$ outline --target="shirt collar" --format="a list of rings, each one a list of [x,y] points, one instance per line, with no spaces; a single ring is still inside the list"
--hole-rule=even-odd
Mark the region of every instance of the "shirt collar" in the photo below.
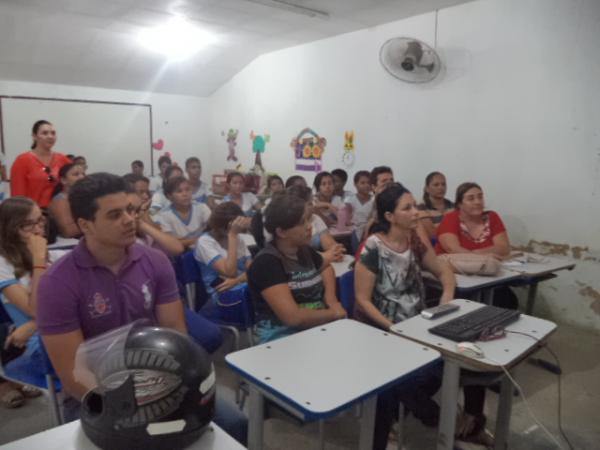
[[[83,268],[104,267],[97,262],[96,258],[92,255],[87,246],[85,238],[82,238],[72,252],[74,260],[76,265]],[[133,262],[139,260],[143,254],[143,246],[136,242],[128,247],[126,254],[126,260],[123,264],[121,270],[129,266]]]

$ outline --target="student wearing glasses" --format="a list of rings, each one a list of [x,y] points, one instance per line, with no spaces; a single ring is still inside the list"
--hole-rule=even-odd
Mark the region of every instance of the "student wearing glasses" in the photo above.
[[[52,198],[52,194],[59,181],[59,171],[61,166],[73,162],[63,154],[53,151],[53,147],[56,141],[56,131],[53,125],[45,120],[39,120],[33,125],[32,132],[33,143],[30,150],[19,155],[15,160],[11,169],[11,196],[23,196],[31,198],[43,209],[47,208]]]
[[[16,328],[8,337],[5,346],[13,346],[25,349],[25,355],[32,363],[28,369],[43,375],[46,371],[47,361],[35,323],[38,286],[40,278],[49,265],[66,253],[65,251],[48,251],[45,236],[46,221],[39,207],[29,198],[19,196],[6,199],[0,206],[0,296],[3,306]]]

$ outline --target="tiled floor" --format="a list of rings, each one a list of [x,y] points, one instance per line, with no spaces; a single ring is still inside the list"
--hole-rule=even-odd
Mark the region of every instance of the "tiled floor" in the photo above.
[[[579,450],[600,448],[600,350],[600,336],[562,325],[550,340],[550,346],[560,358],[564,373],[562,380],[562,416],[563,428],[575,448]],[[557,376],[528,363],[523,363],[516,374],[536,417],[562,442],[557,428]],[[46,398],[31,400],[24,407],[14,410],[0,409],[0,445],[48,428],[50,424]],[[539,427],[535,424],[522,400],[515,398],[511,423],[510,450],[537,450],[557,448]],[[270,419],[265,426],[265,448],[290,450],[314,447],[318,432],[315,424],[299,427],[280,419]],[[347,413],[326,423],[325,431],[326,449],[332,450],[356,448],[358,440],[357,420],[352,413]],[[435,449],[435,430],[427,428],[410,416],[405,420],[405,449]],[[233,388],[237,380],[224,365],[222,355],[216,356],[220,389],[233,400]],[[486,413],[493,429],[494,415],[498,396],[491,392],[487,392]],[[390,442],[389,449],[397,448],[395,443]]]

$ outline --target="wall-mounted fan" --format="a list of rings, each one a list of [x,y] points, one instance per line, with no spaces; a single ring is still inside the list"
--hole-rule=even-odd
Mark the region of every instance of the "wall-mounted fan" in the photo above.
[[[426,44],[413,38],[403,37],[397,37],[389,40],[382,45],[379,56],[382,66],[392,75],[400,80],[412,83],[423,83],[431,81],[439,74],[441,67],[441,60],[435,51]]]

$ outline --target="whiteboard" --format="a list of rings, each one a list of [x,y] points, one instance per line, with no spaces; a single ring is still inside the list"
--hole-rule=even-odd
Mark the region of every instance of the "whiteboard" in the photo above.
[[[57,139],[54,150],[62,153],[85,156],[88,164],[88,173],[104,171],[122,175],[130,172],[130,163],[137,159],[143,161],[148,172],[152,167],[151,105],[141,104],[61,99],[52,99],[21,97],[0,97],[1,129],[0,140],[4,154],[0,156],[9,169],[16,157],[21,153],[31,148],[31,128],[36,121],[42,119],[50,122],[56,127]]]

